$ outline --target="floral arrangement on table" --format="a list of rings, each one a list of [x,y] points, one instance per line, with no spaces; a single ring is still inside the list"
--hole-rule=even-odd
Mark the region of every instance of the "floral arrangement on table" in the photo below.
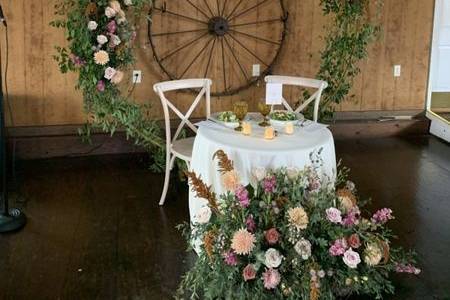
[[[421,273],[415,265],[414,253],[391,247],[392,234],[385,224],[393,218],[392,209],[384,208],[365,218],[361,211],[365,203],[358,199],[354,184],[346,180],[347,170],[338,174],[335,184],[325,184],[318,174],[318,167],[313,166],[300,170],[293,168],[270,170],[259,168],[253,171],[254,183],[244,187],[239,181],[239,174],[234,170],[233,163],[222,150],[214,155],[218,159],[223,185],[227,192],[219,197],[193,172],[187,172],[193,190],[198,197],[206,199],[207,203],[194,218],[194,223],[179,225],[192,248],[196,241],[201,241],[199,256],[191,270],[184,276],[177,294],[177,298],[211,299],[333,299],[354,294],[366,294],[378,299],[385,293],[394,293],[394,288],[389,279],[391,272]]]
[[[79,73],[77,88],[83,92],[85,110],[89,116],[88,122],[80,133],[89,138],[92,128],[99,129],[112,134],[118,129],[124,129],[128,137],[134,139],[137,144],[146,148],[155,155],[164,153],[164,140],[161,134],[161,129],[156,120],[152,120],[148,116],[149,107],[137,104],[129,99],[132,90],[126,95],[122,95],[121,83],[125,82],[124,77],[125,72],[135,61],[134,51],[140,15],[148,11],[147,8],[152,4],[152,0],[60,0],[55,6],[55,14],[58,18],[51,22],[52,26],[65,29],[68,43],[67,47],[56,46],[57,53],[54,57],[58,63],[62,73],[73,71]],[[158,166],[164,165],[161,161]]]

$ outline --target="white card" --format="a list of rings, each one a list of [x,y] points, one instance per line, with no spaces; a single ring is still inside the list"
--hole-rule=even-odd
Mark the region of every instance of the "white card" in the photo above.
[[[277,105],[282,104],[283,95],[283,86],[282,84],[274,83],[267,83],[266,86],[266,104],[271,105]]]

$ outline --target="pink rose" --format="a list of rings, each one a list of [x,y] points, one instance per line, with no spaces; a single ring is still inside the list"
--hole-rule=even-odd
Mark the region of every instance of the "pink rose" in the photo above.
[[[281,279],[280,273],[275,269],[269,268],[263,274],[264,287],[269,290],[271,289],[275,289],[278,285],[280,283]]]
[[[357,234],[352,234],[347,240],[349,246],[355,249],[359,248],[361,245],[359,237]]]
[[[256,275],[256,271],[253,265],[252,264],[248,264],[243,270],[243,275],[244,281],[247,281],[255,279]]]
[[[354,269],[358,267],[357,266],[361,261],[359,254],[351,249],[350,247],[344,254],[343,256],[343,260],[346,265],[350,268]]]
[[[273,245],[277,243],[279,239],[279,235],[278,231],[274,228],[271,228],[265,232],[265,236],[266,240],[267,241],[269,245]]]
[[[342,221],[341,211],[339,209],[332,207],[331,207],[327,209],[326,210],[327,219],[331,222],[336,224],[340,224]]]

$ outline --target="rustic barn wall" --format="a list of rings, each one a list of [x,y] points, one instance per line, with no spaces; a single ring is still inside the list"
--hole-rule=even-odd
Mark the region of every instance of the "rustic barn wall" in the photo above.
[[[80,93],[74,89],[76,74],[61,75],[52,57],[55,44],[64,44],[64,36],[62,32],[47,25],[54,18],[53,9],[56,0],[3,0],[1,3],[8,19],[10,48],[8,80],[8,88],[13,124],[7,114],[7,121],[10,126],[31,126],[79,124],[85,120]],[[361,64],[362,73],[356,80],[351,96],[338,110],[347,111],[400,110],[423,109],[425,100],[434,0],[385,0],[381,18],[384,28],[382,36],[371,46],[369,58]],[[287,8],[290,14],[288,35],[285,47],[280,59],[275,68],[275,73],[313,77],[319,66],[319,52],[322,46],[323,27],[326,23],[319,6],[319,0],[286,0]],[[161,116],[159,101],[152,91],[152,84],[165,78],[159,68],[153,61],[146,34],[147,30],[144,23],[139,33],[138,65],[134,68],[143,70],[143,83],[137,86],[133,97],[140,103],[154,103],[153,115]],[[242,99],[247,99],[255,110],[255,103],[262,98],[264,91],[262,83],[236,96],[219,98],[214,101],[214,111],[230,108],[233,102]],[[402,76],[394,79],[392,69],[394,64],[402,64]],[[178,95],[178,99],[181,103],[189,97],[185,95]],[[295,98],[295,93],[291,91],[291,96]]]

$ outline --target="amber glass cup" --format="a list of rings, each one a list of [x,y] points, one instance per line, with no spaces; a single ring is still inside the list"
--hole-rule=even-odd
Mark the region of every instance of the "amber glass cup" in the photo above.
[[[248,105],[246,102],[242,101],[241,101],[234,104],[233,111],[239,121],[239,126],[234,129],[237,131],[242,131],[242,122],[246,116],[248,112]]]
[[[259,111],[263,117],[263,121],[259,123],[259,126],[264,127],[266,127],[270,125],[270,124],[267,119],[267,117],[270,113],[271,109],[271,106],[264,103],[258,103],[258,107]]]

